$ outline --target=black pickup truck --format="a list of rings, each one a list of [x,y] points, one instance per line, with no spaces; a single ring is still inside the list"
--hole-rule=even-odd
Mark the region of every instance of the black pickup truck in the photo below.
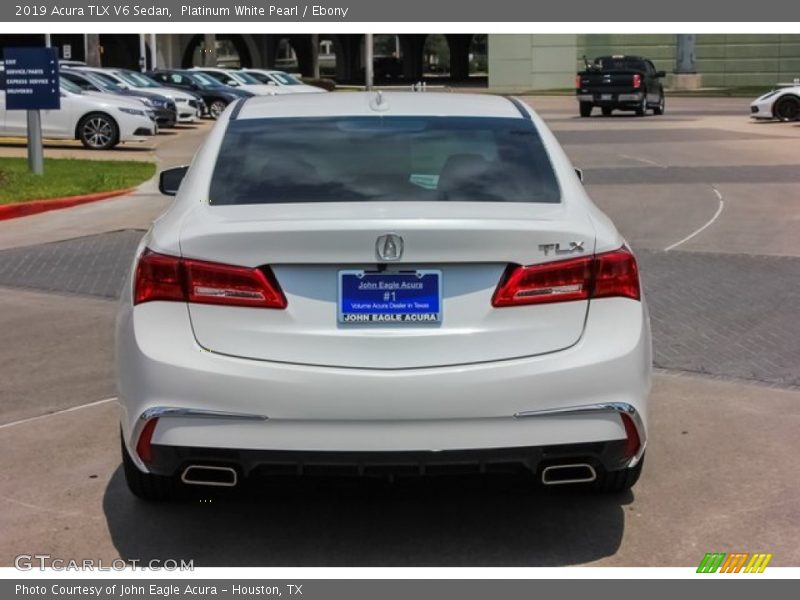
[[[652,109],[655,115],[663,115],[665,108],[665,97],[661,79],[666,76],[664,71],[657,71],[650,60],[637,56],[614,55],[595,58],[591,64],[583,57],[587,68],[576,75],[576,96],[579,102],[580,117],[590,117],[593,107],[600,106],[603,116],[608,116],[615,110],[635,111],[637,116],[644,116],[648,109]]]

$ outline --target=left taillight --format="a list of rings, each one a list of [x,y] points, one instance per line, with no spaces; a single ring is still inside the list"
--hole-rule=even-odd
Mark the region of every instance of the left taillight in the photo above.
[[[623,247],[618,250],[587,257],[577,258],[530,266],[512,265],[507,269],[494,294],[492,301],[493,307],[502,307],[560,302],[606,297],[624,297],[640,300],[640,288],[637,264],[633,255],[628,249]]]
[[[194,303],[281,309],[286,307],[287,301],[276,279],[268,267],[251,268],[176,257],[157,253],[146,249],[137,263],[134,284],[134,305],[152,301],[176,301]]]

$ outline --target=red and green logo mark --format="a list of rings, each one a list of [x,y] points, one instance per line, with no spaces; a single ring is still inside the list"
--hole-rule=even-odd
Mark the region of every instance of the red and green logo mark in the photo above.
[[[767,553],[706,553],[696,571],[698,573],[763,573],[774,555]]]

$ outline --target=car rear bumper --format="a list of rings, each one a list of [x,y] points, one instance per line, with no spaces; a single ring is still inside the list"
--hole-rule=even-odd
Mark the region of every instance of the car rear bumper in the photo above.
[[[165,476],[181,475],[189,466],[231,467],[242,477],[274,476],[401,477],[459,474],[483,474],[527,472],[539,473],[548,465],[574,463],[590,464],[596,471],[610,471],[626,468],[630,461],[625,452],[624,439],[598,443],[440,451],[363,451],[357,452],[259,450],[153,445],[153,460],[148,464],[150,472]]]
[[[576,97],[581,102],[590,102],[596,106],[605,107],[628,107],[632,109],[637,108],[641,105],[643,96],[642,93],[611,93],[605,94],[597,93],[595,94],[577,94]]]
[[[645,305],[629,299],[613,298],[592,301],[583,337],[574,347],[550,354],[496,362],[432,368],[391,370],[321,367],[251,360],[215,354],[196,345],[185,304],[156,301],[134,307],[123,301],[117,325],[117,370],[123,434],[129,450],[140,469],[146,469],[133,452],[145,423],[154,416],[160,416],[151,439],[154,447],[275,452],[432,452],[542,447],[570,444],[603,443],[626,438],[619,406],[635,415],[645,441],[651,357],[649,325]]]

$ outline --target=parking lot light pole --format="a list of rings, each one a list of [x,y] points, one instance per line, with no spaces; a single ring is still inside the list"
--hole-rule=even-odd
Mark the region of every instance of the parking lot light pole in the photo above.
[[[141,33],[139,35],[139,63],[140,71],[144,73],[147,69],[146,56],[146,49],[145,34]]]
[[[157,37],[155,33],[150,33],[150,43],[151,59],[150,70],[154,71],[158,68],[157,51]]]
[[[367,33],[365,37],[365,86],[367,91],[372,90],[374,83],[374,67],[373,44],[373,34]]]

